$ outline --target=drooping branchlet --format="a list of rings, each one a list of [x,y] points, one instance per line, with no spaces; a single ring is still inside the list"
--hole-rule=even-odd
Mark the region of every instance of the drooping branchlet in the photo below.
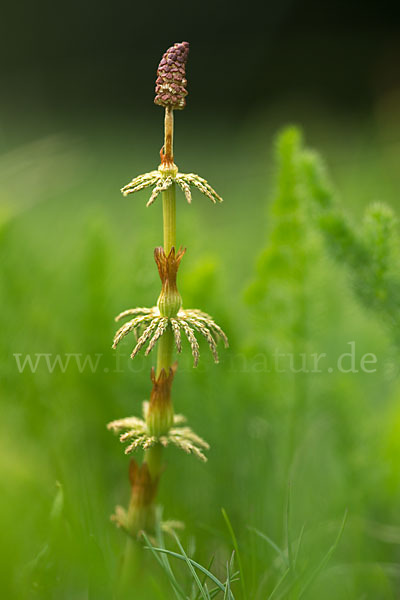
[[[217,350],[217,342],[221,339],[227,349],[229,345],[227,337],[223,330],[215,322],[210,315],[197,309],[180,309],[175,317],[162,317],[157,306],[150,309],[144,309],[145,313],[135,317],[123,325],[114,336],[113,349],[132,330],[138,338],[131,355],[133,359],[148,341],[149,342],[145,352],[146,357],[151,351],[155,345],[168,328],[172,327],[176,349],[180,353],[182,349],[181,338],[183,332],[190,343],[195,367],[198,363],[200,355],[199,345],[195,335],[195,331],[201,334],[207,341],[216,363],[220,362]],[[116,317],[116,321],[131,314],[137,315],[141,309],[128,309]],[[137,335],[144,329],[140,336]]]
[[[189,42],[182,42],[176,43],[165,52],[159,64],[157,75],[155,92],[156,94],[154,102],[159,105],[173,109],[184,109],[186,102],[185,98],[188,93],[186,89],[187,81],[185,77],[185,69],[189,51]]]
[[[154,203],[159,194],[169,189],[175,182],[184,194],[188,203],[191,204],[192,200],[191,185],[197,189],[215,204],[224,201],[205,179],[196,174],[192,173],[186,174],[178,172],[176,165],[174,170],[170,164],[167,171],[162,164],[158,170],[143,174],[136,177],[129,183],[121,189],[122,194],[126,196],[151,186],[155,186],[151,195],[146,205],[147,207]]]
[[[194,366],[197,366],[200,354],[195,332],[200,333],[207,341],[216,363],[219,362],[217,343],[220,338],[228,348],[228,339],[223,331],[214,321],[211,316],[197,309],[181,309],[182,300],[176,285],[177,272],[181,261],[186,250],[181,248],[176,252],[173,246],[167,256],[162,247],[158,247],[153,251],[162,284],[162,289],[156,306],[151,308],[137,308],[125,310],[116,317],[116,321],[128,316],[135,317],[126,323],[116,332],[113,343],[113,349],[129,333],[133,331],[138,342],[130,355],[133,359],[147,342],[149,342],[145,352],[146,357],[168,329],[172,330],[176,348],[179,354],[182,350],[181,337],[182,330],[190,344],[194,361]]]
[[[185,426],[186,418],[182,415],[177,414],[173,415],[173,423],[168,433],[159,436],[150,434],[147,422],[147,417],[149,409],[149,402],[143,402],[143,419],[136,417],[127,417],[110,422],[107,426],[108,429],[119,435],[120,443],[128,443],[125,449],[125,454],[129,454],[140,448],[147,450],[158,445],[165,447],[172,444],[189,454],[193,454],[203,461],[207,460],[203,452],[209,448],[209,444],[192,431],[191,427]]]

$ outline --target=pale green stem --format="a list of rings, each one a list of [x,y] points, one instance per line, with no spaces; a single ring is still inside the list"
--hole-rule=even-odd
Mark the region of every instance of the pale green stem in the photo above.
[[[163,220],[164,250],[167,256],[173,246],[176,248],[176,215],[175,182],[162,194],[163,210]],[[172,330],[168,329],[159,341],[158,346],[156,376],[158,376],[163,368],[168,372],[172,364],[172,360],[174,340]],[[158,444],[145,451],[145,459],[152,477],[160,475],[162,470],[162,446]],[[165,138],[164,147],[165,153],[172,158],[173,152],[173,111],[170,109],[166,109],[165,120]]]
[[[163,221],[164,243],[164,249],[167,256],[173,246],[176,248],[176,211],[175,188],[175,182],[162,194],[163,210]]]
[[[171,329],[167,329],[163,336],[161,338],[158,344],[157,363],[156,376],[158,377],[162,369],[164,368],[168,374],[169,369],[172,364],[172,357],[174,340],[173,333]]]

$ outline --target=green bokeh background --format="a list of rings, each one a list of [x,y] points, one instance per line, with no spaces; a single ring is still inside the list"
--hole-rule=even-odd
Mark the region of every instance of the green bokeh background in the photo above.
[[[199,115],[195,123],[179,113],[176,120],[176,160],[183,171],[195,170],[206,177],[226,199],[222,206],[214,206],[196,192],[191,206],[178,196],[178,241],[189,248],[179,274],[179,285],[186,306],[197,306],[213,314],[230,336],[231,348],[221,352],[221,365],[214,365],[204,345],[200,367],[193,371],[187,351],[181,362],[174,388],[175,409],[187,415],[190,425],[212,445],[207,465],[170,449],[159,497],[166,518],[185,521],[184,543],[195,547],[195,557],[205,564],[215,554],[214,570],[221,573],[233,547],[220,512],[225,507],[240,542],[252,599],[263,581],[261,597],[265,597],[274,576],[275,554],[247,528],[256,527],[283,545],[286,497],[290,482],[292,538],[296,538],[305,523],[303,559],[312,565],[332,544],[346,508],[350,515],[335,558],[310,591],[309,598],[395,598],[399,572],[399,392],[390,342],[378,319],[364,310],[353,297],[343,270],[326,257],[322,245],[312,270],[306,351],[326,352],[332,364],[355,340],[357,357],[372,351],[378,358],[376,374],[325,372],[308,376],[307,395],[299,421],[294,464],[288,465],[289,432],[293,401],[293,374],[266,374],[260,357],[267,339],[285,334],[285,324],[278,320],[275,331],[263,330],[263,321],[244,300],[244,292],[254,278],[256,259],[268,242],[269,208],[276,182],[273,134],[290,111],[258,114],[239,126]],[[133,341],[127,339],[116,352],[110,350],[115,314],[128,306],[153,304],[160,286],[151,250],[161,242],[161,203],[145,209],[146,191],[124,200],[117,190],[135,174],[156,166],[163,117],[156,111],[152,125],[95,116],[89,124],[59,122],[59,133],[40,137],[40,130],[15,127],[14,147],[2,152],[1,297],[1,509],[3,598],[87,598],[110,598],[125,540],[108,519],[116,504],[128,502],[127,460],[119,443],[104,427],[110,419],[138,413],[150,390],[149,371],[155,357],[128,359]],[[392,138],[396,121],[344,122],[315,110],[312,118],[302,115],[309,142],[325,154],[345,209],[356,221],[368,202],[383,199],[397,209],[398,146]],[[14,355],[78,353],[100,359],[93,373],[88,366],[80,372],[73,358],[64,373],[57,366],[51,374],[43,362],[36,371],[19,373]],[[132,598],[168,598],[172,595],[159,565],[144,550]],[[59,482],[63,489],[64,505],[57,527],[50,517]]]

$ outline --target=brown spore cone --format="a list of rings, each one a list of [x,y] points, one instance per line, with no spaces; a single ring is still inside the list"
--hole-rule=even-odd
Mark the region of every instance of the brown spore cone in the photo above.
[[[186,104],[186,98],[187,92],[186,88],[187,82],[185,75],[185,69],[189,51],[189,42],[185,42],[176,43],[165,52],[159,64],[157,75],[155,91],[156,94],[154,102],[159,105],[173,109],[183,109]]]

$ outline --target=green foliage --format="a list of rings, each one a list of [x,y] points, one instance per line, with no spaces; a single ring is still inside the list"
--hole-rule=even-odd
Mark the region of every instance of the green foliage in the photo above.
[[[307,222],[307,214],[304,207],[300,174],[302,153],[301,134],[295,127],[287,128],[278,138],[276,148],[278,165],[276,190],[269,211],[269,221],[268,242],[258,261],[256,278],[246,292],[246,300],[256,310],[255,314],[262,323],[262,335],[271,335],[271,339],[267,341],[267,348],[273,349],[278,342],[281,346],[291,347],[295,344],[304,342],[305,335],[306,307],[309,292],[307,288],[307,277],[314,250]]]
[[[277,553],[280,559],[277,567],[279,571],[276,585],[268,596],[268,600],[294,597],[298,599],[303,597],[319,574],[327,565],[335,551],[342,537],[347,519],[347,512],[346,512],[336,537],[333,543],[322,557],[318,564],[306,567],[301,571],[298,568],[298,562],[304,531],[303,526],[298,539],[294,544],[288,543],[285,549],[283,550],[265,534],[255,529],[253,530],[257,536],[266,541]],[[294,560],[291,558],[291,554],[294,550]]]
[[[271,223],[267,246],[258,262],[256,279],[245,293],[247,301],[274,321],[274,330],[282,330],[282,323],[276,324],[277,314],[284,322],[283,331],[289,331],[289,337],[293,342],[295,333],[304,326],[304,306],[307,301],[307,274],[316,259],[315,254],[319,248],[312,234],[317,231],[322,237],[330,254],[337,263],[347,267],[352,286],[360,301],[367,307],[380,314],[388,326],[395,342],[400,348],[400,239],[398,234],[397,219],[391,209],[383,203],[375,203],[367,208],[361,226],[356,227],[342,209],[327,175],[323,162],[317,153],[306,148],[303,143],[300,131],[290,126],[279,135],[277,143],[278,174],[275,197],[270,207]],[[293,307],[297,307],[297,315]]]
[[[182,205],[179,242],[194,249],[180,276],[183,296],[220,319],[233,347],[215,368],[207,354],[197,370],[183,360],[179,366],[176,404],[212,446],[207,467],[172,449],[174,468],[167,467],[168,486],[159,487],[165,518],[183,520],[185,528],[179,537],[184,553],[174,538],[150,540],[152,546],[180,556],[154,550],[159,559],[167,559],[184,597],[203,598],[184,554],[195,570],[206,595],[218,586],[193,561],[211,573],[226,589],[218,595],[243,600],[237,553],[232,558],[233,542],[220,513],[225,506],[239,551],[248,599],[296,600],[300,587],[286,591],[291,581],[287,571],[288,539],[295,572],[302,575],[301,586],[313,575],[303,597],[308,600],[367,599],[392,600],[398,596],[399,578],[400,429],[399,380],[386,372],[393,353],[387,334],[397,335],[398,246],[395,220],[381,204],[373,206],[363,222],[356,222],[361,206],[375,199],[374,188],[398,212],[399,171],[385,174],[378,166],[386,155],[376,140],[372,158],[351,127],[338,147],[327,122],[323,147],[346,202],[341,206],[316,155],[303,148],[299,134],[292,128],[279,139],[277,180],[269,175],[270,158],[257,151],[269,146],[267,128],[258,120],[252,133],[250,122],[238,153],[231,132],[217,123],[214,137],[207,140],[207,162],[197,126],[187,130],[187,166],[200,163],[226,200],[220,211],[200,202]],[[0,426],[0,525],[1,529],[0,570],[2,597],[9,599],[111,599],[117,585],[126,536],[108,520],[117,502],[125,505],[129,497],[126,460],[104,424],[125,414],[137,414],[149,390],[149,362],[128,360],[132,345],[128,340],[116,357],[111,348],[114,315],[127,306],[152,304],[159,279],[147,249],[162,243],[155,224],[157,204],[145,211],[146,189],[133,204],[121,198],[114,182],[124,183],[134,170],[140,173],[154,158],[154,142],[160,134],[147,123],[136,125],[136,139],[145,140],[140,152],[116,122],[106,130],[103,121],[95,126],[77,123],[83,142],[65,141],[63,154],[37,144],[0,158],[0,164],[9,164],[6,190],[0,191],[0,205],[18,204],[23,190],[29,202],[2,227],[0,238],[0,395],[2,414]],[[140,548],[134,557],[135,587],[125,600],[171,600],[176,598],[167,564],[159,565],[152,551]],[[320,373],[295,373],[284,367],[280,373],[263,360],[277,347],[283,352],[326,352]],[[58,364],[51,372],[43,357],[34,373],[28,366],[19,373],[14,353],[22,356],[48,353],[49,362],[70,352],[93,362],[80,370],[73,356],[63,372]],[[355,340],[358,372],[341,373],[336,368],[336,357],[349,350],[348,341]],[[363,373],[359,357],[371,351],[377,355],[376,373]],[[323,560],[337,536],[346,507],[349,515],[343,535],[328,563]],[[251,306],[241,303],[241,292],[252,279]],[[29,185],[21,186],[23,170],[31,164]],[[289,520],[285,511],[289,479],[291,495]],[[254,276],[253,264],[262,247],[264,251]],[[219,173],[220,157],[225,157],[223,178]]]
[[[301,149],[301,175],[304,180],[304,201],[311,203],[312,215],[312,222],[321,233],[332,256],[338,263],[346,266],[354,289],[358,297],[365,306],[379,313],[386,323],[396,344],[400,349],[400,270],[400,240],[398,235],[397,220],[392,210],[383,203],[375,203],[366,209],[362,226],[356,227],[343,212],[329,182],[322,161],[316,153]]]
[[[144,532],[143,537],[146,543],[145,549],[150,550],[158,563],[164,571],[173,589],[176,596],[179,600],[185,600],[188,598],[195,600],[210,600],[223,594],[224,600],[235,600],[231,590],[231,586],[233,582],[237,581],[238,574],[233,571],[233,555],[227,563],[227,576],[225,582],[221,582],[210,570],[213,559],[212,559],[208,569],[191,558],[184,549],[179,537],[175,534],[172,534],[180,552],[171,551],[166,547],[160,521],[161,513],[159,510],[158,519],[156,529],[156,547]],[[168,557],[175,558],[185,563],[189,572],[192,583],[190,593],[185,593],[175,574]],[[202,581],[198,575],[198,572],[202,575]],[[210,588],[210,582],[213,587]]]

